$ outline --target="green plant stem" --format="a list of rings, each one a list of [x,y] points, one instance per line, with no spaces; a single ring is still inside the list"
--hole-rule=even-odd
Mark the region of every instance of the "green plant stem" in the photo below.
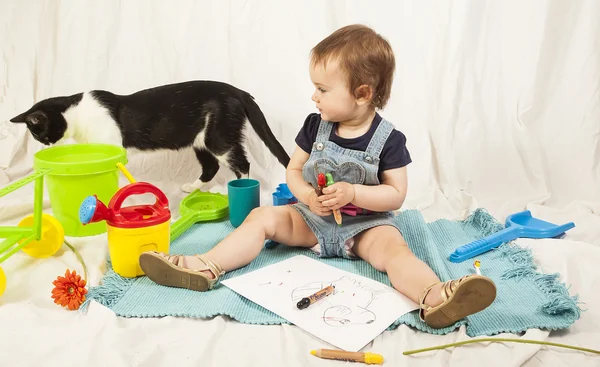
[[[511,342],[531,344],[536,344],[560,347],[586,352],[600,354],[600,350],[597,350],[562,344],[550,342],[525,339],[494,338],[482,338],[480,339],[475,339],[442,345],[439,346],[421,349],[411,350],[403,352],[404,355],[409,355],[428,351],[445,349],[446,348],[481,342]]]
[[[84,272],[84,279],[86,282],[86,284],[88,280],[87,273],[87,268],[85,263],[82,257],[78,251],[70,244],[65,240],[64,242],[75,254],[77,258],[80,262],[82,265]]]

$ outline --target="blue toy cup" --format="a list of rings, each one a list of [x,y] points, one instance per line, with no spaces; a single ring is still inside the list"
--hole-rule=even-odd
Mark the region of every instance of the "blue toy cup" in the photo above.
[[[238,180],[233,180],[228,183],[228,190],[229,212],[230,223],[236,228],[242,224],[245,219],[253,209],[260,206],[260,185],[259,181],[252,179],[236,179]]]

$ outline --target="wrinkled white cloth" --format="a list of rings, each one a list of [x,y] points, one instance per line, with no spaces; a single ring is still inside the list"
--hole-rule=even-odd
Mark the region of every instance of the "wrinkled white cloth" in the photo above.
[[[415,2],[411,1],[352,2],[206,1],[39,1],[3,0],[0,7],[0,187],[31,173],[34,154],[42,148],[23,127],[7,121],[43,98],[105,88],[121,95],[163,84],[194,79],[226,81],[255,95],[275,134],[291,156],[294,139],[307,114],[315,111],[307,65],[310,48],[338,27],[355,22],[370,24],[390,41],[396,53],[397,69],[389,106],[380,113],[406,134],[413,162],[409,167],[409,192],[404,208],[420,208],[427,219],[461,219],[476,207],[485,207],[501,222],[510,213],[530,208],[534,216],[557,223],[573,221],[577,224],[563,240],[519,240],[520,245],[532,247],[536,261],[546,273],[559,272],[573,294],[579,293],[585,313],[569,330],[553,333],[533,329],[521,337],[598,348],[600,317],[600,249],[600,53],[600,1]],[[82,270],[74,254],[66,246],[49,259],[33,259],[19,252],[2,264],[9,287],[0,299],[0,366],[9,366],[227,366],[329,366],[335,363],[309,355],[311,349],[331,347],[295,326],[250,326],[220,317],[209,321],[168,317],[160,319],[121,319],[95,302],[86,314],[70,313],[51,302],[52,281],[68,269]],[[555,348],[521,344],[485,343],[408,356],[401,352],[468,339],[463,330],[444,336],[434,336],[403,327],[378,336],[365,350],[381,353],[391,366],[599,366],[599,356]],[[168,194],[174,215],[184,195],[178,187],[197,178],[201,172],[191,150],[178,152],[130,153],[128,168],[137,179],[154,183]],[[251,177],[261,180],[261,204],[270,206],[272,190],[285,179],[285,171],[254,134],[250,132]],[[106,236],[71,239],[88,266],[90,284],[97,285],[102,276],[107,249]],[[0,225],[13,225],[32,212],[33,184],[0,199]],[[222,170],[208,190],[224,192],[232,173]],[[49,200],[46,195],[43,206],[49,213]]]

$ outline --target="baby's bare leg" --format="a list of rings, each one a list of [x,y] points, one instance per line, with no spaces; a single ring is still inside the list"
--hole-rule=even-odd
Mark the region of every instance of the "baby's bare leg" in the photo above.
[[[461,278],[442,283],[432,269],[416,257],[410,250],[398,230],[391,226],[382,226],[367,230],[357,237],[354,252],[377,269],[387,273],[394,288],[420,305],[420,317],[430,326],[434,328],[446,327],[465,317],[481,311],[491,305],[496,296],[496,287],[491,279],[476,275],[467,275]],[[422,295],[426,296],[421,305],[419,299]]]
[[[370,264],[379,271],[386,272],[394,288],[418,304],[418,299],[424,289],[440,280],[430,267],[415,256],[411,251],[400,233],[394,226],[378,226],[363,232],[356,237],[353,249],[358,256]],[[441,304],[441,284],[437,284],[428,294],[425,303],[433,307]]]
[[[273,207],[261,207],[254,209],[240,226],[204,255],[205,258],[220,265],[224,271],[231,271],[245,266],[257,257],[264,245],[266,238],[289,246],[312,247],[317,243],[317,239],[299,213],[290,206],[275,206]],[[196,256],[185,256],[183,267],[191,269],[199,268],[203,265]],[[208,270],[204,274],[214,277]]]

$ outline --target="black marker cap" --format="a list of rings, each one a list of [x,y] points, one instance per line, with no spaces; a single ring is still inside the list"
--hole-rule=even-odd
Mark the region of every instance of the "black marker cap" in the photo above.
[[[310,304],[310,302],[309,298],[302,298],[297,304],[297,308],[299,309],[303,309],[307,308]]]

